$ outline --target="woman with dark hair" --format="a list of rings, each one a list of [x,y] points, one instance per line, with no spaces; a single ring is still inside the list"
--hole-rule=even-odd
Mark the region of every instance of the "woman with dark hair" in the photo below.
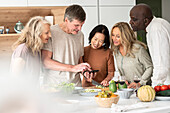
[[[89,63],[93,71],[94,70],[99,70],[96,75],[93,79],[102,85],[107,86],[109,85],[109,81],[113,78],[115,69],[114,66],[114,61],[112,53],[110,49],[109,50],[110,42],[110,38],[108,28],[104,25],[98,25],[90,32],[89,39],[89,43],[90,45],[84,48],[84,55],[82,59],[83,59],[83,62],[85,62]],[[83,78],[82,85],[84,87],[92,86],[94,85],[90,82],[89,82],[85,80],[87,79]]]

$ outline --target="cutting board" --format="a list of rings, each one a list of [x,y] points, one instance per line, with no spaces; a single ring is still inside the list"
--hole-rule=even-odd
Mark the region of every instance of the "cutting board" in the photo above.
[[[107,90],[109,90],[109,87],[101,88],[99,88],[95,86],[91,86],[89,87],[82,87],[85,89],[101,89],[102,91]]]

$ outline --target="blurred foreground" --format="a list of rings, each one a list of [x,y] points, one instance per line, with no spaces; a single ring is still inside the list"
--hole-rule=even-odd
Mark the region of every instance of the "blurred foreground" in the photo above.
[[[62,97],[62,95],[56,92],[50,93],[52,92],[45,92],[41,89],[39,85],[35,84],[30,80],[23,77],[13,77],[9,75],[9,65],[10,63],[9,58],[7,62],[5,59],[5,58],[0,60],[0,73],[1,71],[0,78],[0,113],[64,113],[68,112],[67,113],[72,109],[74,109],[74,108],[70,102],[65,100],[65,97]]]

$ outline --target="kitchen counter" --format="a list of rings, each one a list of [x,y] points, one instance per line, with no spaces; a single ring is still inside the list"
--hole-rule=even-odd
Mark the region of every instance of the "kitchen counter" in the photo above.
[[[144,108],[132,109],[127,110],[127,112],[125,113],[137,113],[135,112],[142,113],[169,113],[170,109],[170,105],[169,107],[170,101],[161,101],[155,100],[152,102],[142,102],[133,94],[130,99],[119,99],[119,101],[117,105],[114,106],[130,106],[132,105],[141,103],[142,104],[146,106]],[[96,103],[94,99],[94,97],[82,96],[81,96],[78,94],[74,94],[70,97],[69,98],[65,98],[66,100],[77,101],[77,103],[73,105],[74,107],[69,108],[67,105],[66,109],[70,112],[79,113],[115,113],[115,107],[109,108],[105,108],[99,107]],[[115,105],[111,105],[113,106]]]

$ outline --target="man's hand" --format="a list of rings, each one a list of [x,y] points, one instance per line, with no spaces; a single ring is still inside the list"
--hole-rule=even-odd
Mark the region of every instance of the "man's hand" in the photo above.
[[[87,70],[91,71],[91,66],[87,63],[79,63],[81,64],[73,65],[72,70],[72,72],[85,72],[83,71]]]

